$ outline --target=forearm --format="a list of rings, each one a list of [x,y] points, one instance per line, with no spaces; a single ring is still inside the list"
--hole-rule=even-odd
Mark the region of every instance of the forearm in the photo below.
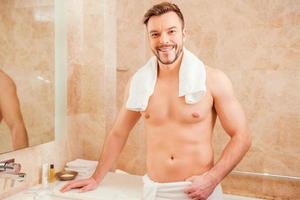
[[[243,136],[236,134],[231,139],[229,143],[228,143],[223,151],[221,156],[214,166],[209,172],[209,174],[213,176],[216,180],[217,183],[220,183],[223,178],[230,173],[237,164],[241,161],[243,157],[249,149],[251,145],[251,140],[250,135],[246,134]]]
[[[93,175],[92,176],[98,183],[102,180],[107,173],[113,166],[121,152],[126,142],[127,138],[113,133],[110,133],[106,139],[104,145],[101,156],[100,155],[99,163]]]
[[[12,144],[14,150],[16,150],[22,148],[28,147],[28,141],[27,132],[25,126],[24,127],[23,123],[17,123],[12,126],[11,126]]]

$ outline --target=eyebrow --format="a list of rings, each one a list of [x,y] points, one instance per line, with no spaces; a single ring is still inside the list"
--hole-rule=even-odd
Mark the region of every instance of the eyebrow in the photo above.
[[[175,26],[171,26],[173,27],[170,27],[166,30],[177,29],[177,27]],[[149,32],[150,34],[153,33],[160,32],[156,30],[152,30]]]
[[[177,28],[176,26],[171,26],[173,27],[168,28],[168,30],[174,29],[178,29]]]

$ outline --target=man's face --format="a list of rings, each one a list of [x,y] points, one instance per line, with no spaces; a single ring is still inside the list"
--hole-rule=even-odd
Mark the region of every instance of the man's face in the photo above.
[[[182,23],[180,19],[175,12],[169,12],[159,16],[154,16],[150,18],[147,25],[148,35],[151,50],[160,62],[165,65],[173,64],[178,58],[182,52],[183,44],[185,37],[185,32],[182,28]]]

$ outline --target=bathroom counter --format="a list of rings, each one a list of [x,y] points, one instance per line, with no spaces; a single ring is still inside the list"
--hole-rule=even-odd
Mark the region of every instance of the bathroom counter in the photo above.
[[[142,180],[142,176],[133,175],[120,173],[113,173],[109,172],[106,176],[98,188],[92,191],[81,193],[78,192],[78,189],[72,190],[66,193],[62,193],[58,190],[68,181],[57,181],[51,184],[45,189],[40,185],[35,186],[17,194],[4,199],[7,200],[65,200],[142,200],[142,188],[143,184]],[[263,200],[260,199],[224,194],[224,200]]]
[[[57,181],[51,184],[46,188],[44,188],[40,185],[31,188],[10,197],[6,198],[6,200],[31,200],[35,199],[52,200],[68,200],[72,199],[77,200],[130,200],[140,200],[142,196],[142,177],[140,176],[118,173],[108,173],[98,188],[92,191],[81,193],[77,189],[62,193],[58,190],[68,181]]]

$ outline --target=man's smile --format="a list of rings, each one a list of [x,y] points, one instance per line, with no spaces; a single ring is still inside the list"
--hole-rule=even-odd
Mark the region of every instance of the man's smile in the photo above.
[[[175,46],[173,45],[171,46],[165,46],[158,48],[158,51],[161,52],[165,53],[169,52],[173,50]]]

